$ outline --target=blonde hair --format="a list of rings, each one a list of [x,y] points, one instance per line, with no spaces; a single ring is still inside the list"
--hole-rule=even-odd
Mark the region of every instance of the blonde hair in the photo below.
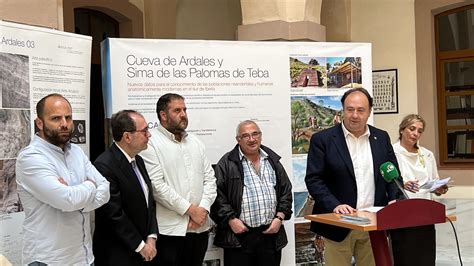
[[[426,125],[426,123],[424,119],[419,115],[415,114],[410,114],[406,116],[405,116],[399,125],[399,140],[401,140],[402,134],[401,132],[408,127],[416,122],[421,122],[423,125],[423,129],[425,129]]]

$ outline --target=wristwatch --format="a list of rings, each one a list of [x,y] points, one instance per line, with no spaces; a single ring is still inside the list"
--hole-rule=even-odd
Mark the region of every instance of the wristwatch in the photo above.
[[[284,220],[281,216],[277,215],[275,215],[274,218],[279,219],[282,223]]]

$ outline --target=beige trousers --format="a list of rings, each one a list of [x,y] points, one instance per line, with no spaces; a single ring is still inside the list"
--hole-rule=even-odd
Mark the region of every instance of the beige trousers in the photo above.
[[[325,266],[350,266],[351,262],[352,256],[354,256],[357,266],[375,266],[375,263],[373,255],[370,241],[369,234],[366,232],[351,230],[347,237],[341,242],[333,241],[324,237],[324,242],[325,248],[324,252]]]

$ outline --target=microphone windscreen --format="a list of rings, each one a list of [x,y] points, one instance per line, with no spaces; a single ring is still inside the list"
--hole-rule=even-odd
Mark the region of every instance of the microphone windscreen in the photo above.
[[[397,169],[393,163],[389,161],[380,165],[379,169],[382,176],[387,182],[391,182],[400,176]]]

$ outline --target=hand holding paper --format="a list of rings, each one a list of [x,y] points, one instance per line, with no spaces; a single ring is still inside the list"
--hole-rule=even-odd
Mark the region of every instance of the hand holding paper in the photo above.
[[[432,181],[427,182],[419,187],[421,188],[419,189],[426,189],[430,191],[431,192],[433,192],[439,188],[448,184],[448,183],[451,179],[451,177],[447,177],[443,179],[436,179]]]

